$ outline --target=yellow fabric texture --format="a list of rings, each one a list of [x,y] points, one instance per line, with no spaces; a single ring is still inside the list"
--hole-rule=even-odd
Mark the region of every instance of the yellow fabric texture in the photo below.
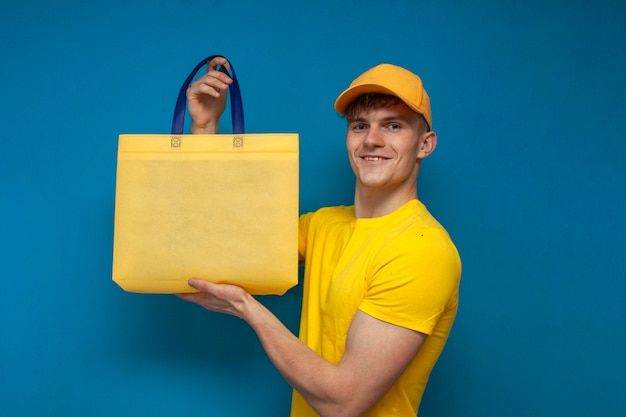
[[[457,312],[461,264],[458,253],[448,234],[421,202],[414,199],[389,215],[376,218],[355,219],[353,207],[330,207],[300,216],[299,252],[305,263],[304,290],[300,339],[328,361],[337,365],[345,352],[345,341],[349,326],[357,309],[383,321],[424,333],[428,335],[419,352],[407,369],[368,416],[415,416],[431,371],[444,346]],[[291,416],[296,417],[318,416],[298,393],[294,391]]]
[[[297,250],[298,230],[298,134],[257,134],[221,135],[120,135],[118,152],[113,263],[113,280],[126,291],[153,293],[178,293],[196,291],[187,285],[187,279],[194,277],[216,282],[236,284],[253,294],[282,294],[298,282]]]

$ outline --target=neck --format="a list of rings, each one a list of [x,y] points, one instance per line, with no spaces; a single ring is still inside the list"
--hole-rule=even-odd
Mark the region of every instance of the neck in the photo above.
[[[410,201],[417,199],[417,191],[415,187],[410,190],[405,190],[403,193],[398,190],[389,190],[381,189],[371,190],[356,186],[354,205],[356,218],[369,218],[380,217],[391,213]]]

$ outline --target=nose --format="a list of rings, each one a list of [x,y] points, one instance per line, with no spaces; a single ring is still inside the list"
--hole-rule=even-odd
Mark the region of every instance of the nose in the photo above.
[[[377,126],[371,125],[368,130],[364,141],[366,146],[373,147],[383,147],[385,144],[382,130]]]

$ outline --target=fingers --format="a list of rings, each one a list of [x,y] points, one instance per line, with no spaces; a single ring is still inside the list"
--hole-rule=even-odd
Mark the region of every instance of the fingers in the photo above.
[[[210,293],[212,287],[216,287],[218,285],[207,281],[195,278],[192,278],[188,280],[188,285],[193,288],[201,292]]]
[[[227,284],[218,284],[195,278],[188,279],[188,285],[192,288],[199,291],[195,293],[188,293],[178,294],[178,296],[186,300],[191,300],[212,298],[224,301],[228,301],[231,299],[236,298],[244,291],[239,287]]]
[[[188,98],[192,99],[196,98],[200,98],[204,95],[219,98],[225,93],[227,92],[229,85],[233,82],[229,75],[223,72],[218,70],[218,66],[223,66],[230,71],[230,66],[227,60],[222,57],[217,57],[208,62],[207,68],[207,73],[191,83],[187,91]]]
[[[218,71],[213,71],[201,77],[189,85],[188,92],[190,96],[197,96],[208,95],[219,99],[227,90],[232,81],[227,75]]]
[[[240,310],[245,302],[250,296],[244,290],[239,287],[227,284],[217,284],[198,279],[191,278],[188,282],[189,286],[201,292],[195,293],[177,294],[178,297],[189,302],[193,302],[211,311],[224,313],[239,317],[243,317]]]
[[[221,85],[229,85],[233,82],[229,75],[219,70],[218,67],[224,66],[226,70],[230,71],[230,65],[226,59],[222,57],[216,57],[209,61],[207,65],[207,74],[206,74],[198,80],[209,80],[213,79],[222,83]]]
[[[230,65],[227,60],[223,57],[216,57],[209,61],[207,65],[207,72],[218,70],[218,66],[224,66],[230,73],[231,67],[230,69]]]
[[[194,279],[188,281],[189,286],[199,291],[194,293],[184,293],[176,294],[178,297],[186,301],[196,303],[206,308],[211,310],[218,311],[217,306],[214,305],[217,299],[213,293],[212,295],[210,289],[213,284],[205,281]]]
[[[176,295],[180,298],[186,301],[198,302],[204,298],[208,295],[210,296],[214,294],[211,293],[211,288],[217,285],[206,281],[192,278],[188,281],[188,285],[192,288],[199,291],[199,292],[180,293]]]
[[[195,81],[204,81],[208,83],[212,84],[211,81],[215,81],[217,83],[225,84],[226,86],[231,85],[232,81],[231,77],[227,74],[223,72],[216,69],[209,70],[204,76],[200,77]]]

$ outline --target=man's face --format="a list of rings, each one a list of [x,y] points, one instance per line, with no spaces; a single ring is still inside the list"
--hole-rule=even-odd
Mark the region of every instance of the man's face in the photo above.
[[[400,101],[394,105],[361,111],[355,118],[349,120],[346,138],[347,149],[351,165],[357,179],[357,186],[373,189],[387,189],[387,191],[406,190],[415,190],[419,164],[418,160],[426,156],[421,150],[423,130],[421,117],[407,106],[404,102]]]

